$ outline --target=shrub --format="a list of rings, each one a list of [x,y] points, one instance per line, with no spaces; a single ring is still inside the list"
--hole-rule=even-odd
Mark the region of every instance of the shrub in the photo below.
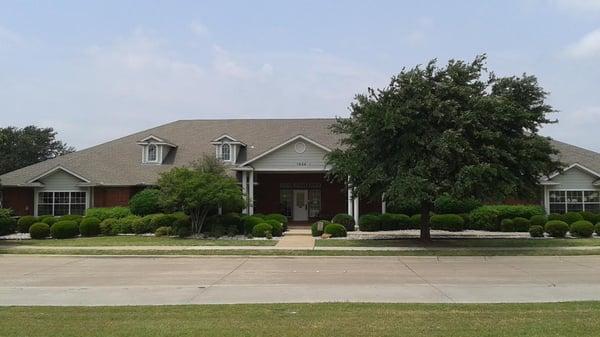
[[[578,221],[583,220],[583,218],[581,214],[577,212],[568,212],[562,215],[562,221],[563,221],[570,225],[571,224]]]
[[[411,229],[411,221],[410,217],[404,214],[393,214],[394,221],[395,221],[397,225],[395,226],[397,227],[401,230]],[[419,216],[419,220],[420,222],[420,218]]]
[[[521,217],[517,217],[513,219],[514,229],[514,231],[519,232],[528,232],[529,228],[531,224],[530,221],[526,218]]]
[[[362,231],[377,231],[381,230],[381,225],[380,216],[369,214],[367,214],[359,217],[359,229]]]
[[[48,224],[39,222],[31,225],[29,229],[29,232],[31,239],[43,239],[47,238],[50,234],[50,228]]]
[[[223,216],[222,221],[225,227],[230,231],[231,228],[236,228],[235,232],[238,233],[243,233],[244,229],[242,221],[240,215],[236,213],[228,213],[224,215]]]
[[[43,223],[44,223],[50,226],[54,224],[55,223],[60,220],[58,217],[50,216],[46,216],[42,218],[41,218],[40,222]]]
[[[79,226],[79,230],[82,236],[90,237],[92,236],[96,236],[101,233],[100,232],[100,223],[101,223],[100,219],[93,217],[86,217],[84,218],[83,218]]]
[[[332,223],[325,226],[324,233],[329,234],[333,237],[345,237],[347,236],[347,232],[344,226],[340,224],[334,223]]]
[[[177,219],[176,215],[170,214],[158,214],[153,217],[150,223],[151,227],[151,230],[154,231],[158,228],[161,227],[172,226],[173,224]]]
[[[548,221],[546,216],[544,215],[535,215],[530,218],[530,222],[531,226],[538,226],[543,227],[547,221]]]
[[[330,222],[326,220],[319,220],[311,225],[311,235],[314,237],[321,236],[324,232],[325,227],[329,224],[330,224]]]
[[[124,218],[131,215],[131,211],[126,207],[112,207],[110,208],[91,208],[87,209],[85,215],[88,216],[95,217],[101,220],[104,220],[108,218],[118,218],[116,219]]]
[[[116,219],[116,223],[113,226],[113,233],[115,234],[138,233],[138,234],[150,232],[150,226],[143,222],[142,218],[138,216],[134,215],[130,215],[124,218]],[[141,229],[139,228],[144,228],[140,233],[136,232],[134,228]]]
[[[437,215],[433,215],[430,220],[432,228],[436,229],[440,229],[450,231],[462,231],[464,228],[464,221],[462,217],[456,214],[441,214]]]
[[[529,229],[529,233],[531,237],[543,237],[544,235],[544,229],[542,226],[538,225],[532,225]]]
[[[159,203],[160,201],[160,191],[156,189],[148,188],[150,189],[145,189],[137,193],[130,199],[129,204],[129,209],[132,213],[136,215],[143,216],[150,214],[158,213],[162,210]]]
[[[251,233],[253,233],[253,228],[258,224],[263,222],[263,219],[259,217],[255,216],[246,216],[242,218],[242,221],[244,225],[244,230],[246,234]]]
[[[542,215],[546,213],[541,206],[535,205],[486,205],[475,209],[470,213],[471,221],[471,227],[474,229],[496,231],[500,228],[500,223],[502,219],[513,219],[517,217],[520,217],[528,219],[535,215]]]
[[[394,202],[391,201],[387,203],[387,211],[391,213],[402,214],[418,214],[420,211],[420,204],[417,202],[412,201]]]
[[[14,233],[15,230],[17,225],[17,221],[15,219],[8,216],[0,216],[0,236]]]
[[[273,219],[268,219],[264,220],[264,223],[268,223],[272,228],[272,232],[271,232],[273,236],[278,237],[282,235],[283,231],[283,224],[277,220]]]
[[[6,217],[10,217],[14,214],[13,213],[12,209],[8,208],[0,208],[0,218]]]
[[[57,239],[72,238],[78,236],[79,232],[79,227],[76,221],[70,220],[62,220],[57,222],[50,227],[50,233],[53,238]]]
[[[594,227],[592,223],[588,221],[584,220],[580,220],[575,222],[570,225],[570,227],[569,231],[572,236],[579,237],[590,237],[592,236],[594,231]]]
[[[515,231],[515,227],[514,223],[512,219],[504,219],[501,221],[500,228],[502,232],[513,232]]]
[[[569,225],[566,222],[558,220],[551,220],[546,223],[545,228],[545,232],[547,232],[549,236],[553,237],[557,237],[561,238],[565,236],[569,229]]]
[[[287,228],[288,218],[284,215],[276,213],[271,213],[273,214],[269,214],[264,217],[265,220],[275,220],[282,224],[284,228]]]
[[[75,221],[79,225],[84,216],[80,215],[72,215],[68,214],[70,215],[66,215],[59,217],[58,221]]]
[[[192,234],[191,231],[191,221],[188,215],[184,216],[186,217],[180,216],[179,216],[175,222],[174,222],[172,227],[175,235],[176,235],[182,238],[186,237]]]
[[[481,206],[481,202],[475,199],[456,199],[449,196],[441,196],[435,200],[434,205],[434,212],[440,214],[453,214],[468,213],[477,208]]]
[[[410,229],[420,229],[421,221],[421,214],[414,214],[409,218],[410,222]]]
[[[355,223],[354,219],[351,215],[343,213],[339,213],[341,214],[336,214],[331,221],[333,223],[341,224],[346,230],[347,231],[354,231],[355,229]]]
[[[592,212],[587,211],[583,211],[578,213],[583,217],[583,221],[584,220],[594,223],[597,218],[597,214]]]
[[[252,235],[255,237],[266,237],[268,233],[272,234],[273,229],[271,225],[267,223],[262,222],[254,226],[252,230]]]
[[[595,225],[595,231],[596,235],[600,236],[600,223],[599,223]]]
[[[101,234],[107,236],[116,234],[113,230],[113,226],[115,226],[117,222],[117,219],[113,218],[109,218],[102,221],[99,226]]]
[[[21,233],[28,233],[29,231],[29,227],[33,224],[37,222],[38,222],[38,218],[37,218],[33,216],[23,216],[18,219],[17,224],[17,231]]]
[[[554,220],[558,220],[562,221],[562,214],[552,213],[547,216],[547,220],[550,221]]]
[[[168,236],[172,235],[173,229],[172,231],[172,227],[168,226],[164,226],[156,229],[155,234],[155,236],[159,237],[164,236]]]

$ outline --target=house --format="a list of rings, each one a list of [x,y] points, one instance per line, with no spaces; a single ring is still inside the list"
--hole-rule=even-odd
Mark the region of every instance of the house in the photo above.
[[[0,176],[3,189],[3,207],[10,207],[19,215],[46,215],[83,214],[86,208],[125,205],[136,192],[156,183],[160,173],[193,162],[205,154],[213,155],[222,160],[239,182],[248,200],[243,213],[282,213],[294,221],[306,221],[316,218],[329,218],[338,213],[350,213],[357,219],[360,213],[373,212],[385,212],[385,204],[380,201],[365,200],[353,197],[343,183],[327,181],[326,174],[330,168],[323,157],[339,144],[339,136],[331,133],[329,127],[335,119],[239,119],[235,120],[180,120],[17,170]],[[564,171],[545,178],[540,183],[543,192],[541,201],[548,212],[562,213],[568,211],[600,211],[600,154],[553,140],[553,144],[560,152],[560,159],[569,165]]]

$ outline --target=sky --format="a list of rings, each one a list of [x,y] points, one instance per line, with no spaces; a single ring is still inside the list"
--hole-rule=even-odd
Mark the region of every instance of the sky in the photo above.
[[[80,149],[179,119],[261,118],[293,118],[349,116],[348,108],[356,94],[365,92],[369,87],[382,89],[403,68],[426,63],[434,57],[444,64],[448,59],[471,60],[480,53],[488,54],[488,68],[500,76],[532,74],[549,93],[548,101],[558,112],[552,115],[560,122],[543,128],[542,134],[589,149],[600,150],[600,0],[396,1],[225,1],[110,1],[18,1],[0,0],[0,126],[24,126],[32,124],[55,128],[60,139]]]

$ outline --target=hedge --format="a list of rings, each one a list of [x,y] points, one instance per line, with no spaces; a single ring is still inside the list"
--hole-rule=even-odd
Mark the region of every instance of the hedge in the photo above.
[[[311,234],[313,237],[317,237],[322,235],[324,233],[324,229],[330,222],[326,220],[321,220],[316,222],[311,225]],[[320,230],[319,228],[320,226]]]
[[[323,233],[329,234],[333,237],[345,237],[347,236],[347,232],[344,226],[340,224],[334,223],[326,225]]]
[[[129,209],[133,214],[141,216],[158,213],[161,211],[160,200],[160,191],[156,189],[148,188],[150,189],[145,189],[135,194],[129,201]]]
[[[113,227],[117,224],[117,219],[113,218],[109,218],[102,221],[99,226],[101,234],[106,236],[113,235],[117,234],[117,233],[113,231]]]
[[[409,218],[410,222],[410,229],[420,229],[421,223],[421,214],[417,214],[413,215]]]
[[[558,220],[562,221],[562,214],[561,214],[552,213],[547,216],[547,221]]]
[[[44,223],[50,226],[59,221],[61,219],[58,217],[50,216],[46,216],[42,218],[41,218],[40,222],[43,223]]]
[[[545,228],[545,232],[547,232],[549,236],[554,237],[558,237],[560,238],[565,237],[566,234],[569,230],[569,226],[566,222],[559,220],[551,220],[546,223]]]
[[[529,228],[531,224],[530,221],[526,218],[521,217],[517,217],[513,219],[514,229],[514,231],[519,232],[528,232]]]
[[[430,217],[431,226],[433,229],[437,229],[451,231],[462,231],[464,228],[464,221],[462,217],[456,214],[437,214]]]
[[[242,222],[244,226],[244,232],[247,234],[252,233],[254,226],[255,226],[260,223],[262,223],[265,221],[261,218],[256,216],[246,216],[242,217]]]
[[[381,226],[380,217],[376,215],[368,214],[359,217],[359,229],[362,231],[377,231],[381,230]]]
[[[64,215],[60,217],[59,217],[58,221],[75,221],[79,225],[84,216],[80,215],[75,215],[67,214],[69,215]]]
[[[593,235],[594,229],[594,225],[590,222],[585,220],[581,220],[575,222],[570,225],[570,227],[569,231],[572,236],[579,237],[590,237]]]
[[[563,221],[570,225],[575,222],[582,220],[583,220],[583,216],[580,213],[576,212],[567,212],[561,216],[562,221]]]
[[[546,216],[544,215],[535,215],[530,218],[530,225],[533,226],[538,226],[543,227],[548,220]]]
[[[394,214],[390,213],[384,213],[379,216],[380,230],[386,231],[391,230],[398,230],[401,228],[400,227],[399,223],[395,221],[395,219]],[[337,222],[333,221],[331,222],[335,223]]]
[[[23,216],[18,219],[17,224],[17,231],[21,233],[28,233],[29,231],[29,227],[35,223],[38,222],[38,218],[33,216]]]
[[[514,232],[515,230],[515,228],[514,223],[512,219],[502,219],[501,222],[500,226],[500,230],[503,232]]]
[[[14,233],[15,230],[17,225],[17,221],[15,219],[8,216],[0,216],[0,235],[6,235]]]
[[[50,227],[50,232],[52,237],[56,239],[72,238],[78,236],[79,230],[77,222],[72,220],[63,220],[57,222]]]
[[[339,213],[341,214],[336,214],[331,221],[333,223],[341,224],[346,230],[347,231],[354,231],[355,229],[355,223],[354,219],[351,215],[343,213]]]
[[[544,237],[544,229],[542,226],[538,225],[532,225],[529,229],[529,233],[531,237]]]
[[[100,223],[101,223],[100,219],[93,217],[84,217],[79,225],[79,231],[82,236],[89,237],[96,236],[101,233],[100,228]]]
[[[283,231],[283,225],[280,221],[273,219],[267,219],[263,222],[270,224],[272,228],[272,236],[278,237],[282,235]]]
[[[471,221],[471,229],[498,231],[502,219],[513,219],[517,217],[520,217],[528,219],[535,215],[544,215],[545,213],[543,207],[536,205],[485,205],[473,210],[470,215]]]
[[[110,208],[87,208],[85,215],[88,216],[95,217],[101,220],[104,220],[108,218],[115,218],[120,219],[131,215],[130,209],[126,207],[112,207]]]
[[[31,225],[29,229],[29,232],[31,239],[44,239],[50,236],[50,228],[48,224],[39,222]]]
[[[262,222],[254,226],[252,230],[252,235],[255,237],[265,237],[269,235],[270,233],[272,236],[272,231],[273,229],[271,225],[267,223]]]
[[[172,226],[175,221],[177,220],[177,216],[173,214],[157,214],[151,219],[150,224],[150,230],[153,231],[160,227]]]
[[[156,229],[155,234],[155,236],[159,237],[164,236],[168,236],[172,235],[173,229],[172,231],[172,227],[168,226],[164,226]]]

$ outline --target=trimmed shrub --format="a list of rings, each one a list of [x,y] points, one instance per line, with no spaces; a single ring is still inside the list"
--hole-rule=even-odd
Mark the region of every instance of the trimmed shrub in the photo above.
[[[592,212],[587,211],[583,211],[578,213],[583,217],[583,221],[584,220],[594,223],[597,218],[597,214]]]
[[[416,214],[420,213],[420,203],[412,201],[394,202],[391,201],[387,203],[387,211],[391,213],[402,214]]]
[[[31,239],[43,239],[47,238],[50,234],[50,227],[48,224],[39,222],[31,225],[29,229],[29,232]]]
[[[33,216],[23,216],[18,219],[17,224],[17,231],[21,233],[28,233],[29,231],[29,227],[33,224],[37,222],[38,222],[38,218]]]
[[[362,231],[377,231],[381,230],[381,225],[380,216],[369,214],[367,214],[359,217],[359,229]]]
[[[281,236],[283,232],[283,225],[280,221],[273,219],[267,219],[263,222],[270,224],[272,228],[272,236],[277,237]]]
[[[569,226],[566,222],[558,220],[551,220],[546,223],[545,228],[545,232],[549,234],[548,235],[552,237],[556,237],[560,238],[565,237],[566,234],[569,230]]]
[[[438,214],[453,214],[468,213],[477,208],[481,206],[481,202],[475,199],[456,199],[446,195],[447,196],[442,196],[436,199],[434,203],[434,212]]]
[[[173,231],[171,226],[164,226],[156,229],[155,234],[155,236],[159,237],[164,236],[171,236]]]
[[[570,225],[575,222],[582,220],[583,220],[583,218],[581,214],[577,212],[568,212],[562,215],[562,221],[563,221]]]
[[[552,213],[548,215],[547,218],[548,221],[558,220],[562,221],[562,214]]]
[[[100,232],[100,223],[101,223],[100,219],[93,217],[84,217],[79,225],[79,231],[81,235],[87,237],[96,236],[101,233]]]
[[[137,233],[136,232],[133,227],[138,226],[135,228],[144,228],[144,230],[138,234],[150,232],[151,230],[148,224],[147,226],[139,216],[133,215],[129,215],[128,217],[116,219],[116,223],[113,226],[113,232],[115,235],[118,234]]]
[[[410,222],[410,228],[408,229],[420,229],[421,221],[421,214],[414,214],[409,218]]]
[[[330,224],[330,222],[326,220],[319,220],[311,225],[311,235],[314,237],[321,236],[324,232],[325,227],[329,224]]]
[[[129,204],[129,209],[133,214],[141,216],[158,213],[161,211],[160,203],[160,191],[156,189],[148,188],[150,189],[145,189],[137,193],[130,199]]]
[[[253,228],[258,224],[263,222],[265,221],[261,218],[256,216],[246,216],[242,218],[242,221],[244,226],[244,230],[246,234],[253,233]]]
[[[266,220],[275,220],[282,224],[283,228],[287,228],[288,218],[284,215],[276,213],[272,213],[267,215],[263,218]]]
[[[600,236],[600,223],[599,223],[595,225],[595,231],[596,235]]]
[[[464,222],[463,218],[456,214],[441,214],[437,215],[433,215],[430,219],[431,225],[433,229],[438,229],[450,231],[462,231],[464,228]]]
[[[529,228],[531,224],[530,221],[526,218],[521,217],[517,217],[513,219],[514,229],[514,231],[519,232],[528,232]]]
[[[340,224],[335,223],[331,223],[326,226],[324,230],[324,233],[329,234],[333,237],[345,237],[347,236],[347,232],[344,226]]]
[[[236,228],[235,232],[238,233],[243,233],[244,229],[242,221],[240,215],[236,213],[228,213],[224,215],[223,216],[222,221],[224,226],[227,228],[228,232],[229,232],[231,228]],[[229,235],[232,236],[234,235]]]
[[[263,222],[254,226],[252,230],[252,235],[255,237],[266,237],[268,233],[272,235],[272,231],[273,229],[271,225],[267,223]]]
[[[0,236],[14,233],[15,230],[17,225],[17,221],[15,219],[8,216],[0,216]]]
[[[355,223],[354,219],[351,215],[343,213],[339,213],[341,214],[336,214],[331,221],[333,223],[341,224],[346,230],[347,231],[354,231],[355,229]]]
[[[575,222],[570,225],[570,227],[569,231],[572,236],[579,237],[590,237],[592,236],[594,231],[594,227],[592,223],[588,221],[584,220],[580,220]]]
[[[62,220],[57,222],[50,227],[50,233],[53,238],[58,239],[72,238],[78,236],[79,232],[79,227],[76,221],[70,220]]]
[[[538,225],[532,225],[529,229],[529,233],[531,237],[544,237],[544,229],[542,226]]]
[[[504,219],[501,221],[500,228],[502,232],[513,232],[515,231],[515,227],[514,223],[512,219]]]
[[[406,230],[411,228],[411,221],[410,217],[404,214],[393,214],[394,220],[395,221],[397,225],[396,226],[401,230]]]
[[[162,227],[172,226],[173,224],[177,219],[176,215],[170,214],[158,214],[153,217],[150,223],[151,227],[151,231],[155,231],[157,228]]]
[[[107,236],[113,235],[117,234],[113,231],[113,226],[115,226],[117,222],[117,219],[113,218],[109,218],[102,221],[99,226],[101,234]]]
[[[513,219],[517,217],[520,217],[528,219],[535,215],[541,215],[545,214],[543,207],[536,205],[485,205],[473,210],[470,215],[471,219],[471,227],[474,229],[496,231],[500,229],[500,223],[502,219]]]
[[[80,215],[73,215],[67,214],[69,215],[66,215],[59,217],[58,221],[75,221],[79,225],[84,216]]]
[[[46,216],[42,218],[41,218],[40,222],[43,223],[44,223],[50,226],[54,224],[55,223],[60,220],[58,217],[50,216]]]
[[[110,208],[87,208],[85,215],[88,216],[95,217],[101,220],[104,220],[108,218],[118,218],[116,219],[124,218],[132,214],[128,207],[112,207]]]
[[[400,228],[399,224],[396,222],[394,217],[392,213],[384,213],[379,216],[380,228],[380,230],[386,231],[391,230],[399,230]],[[335,223],[337,222],[333,221],[331,222]]]
[[[530,225],[533,226],[538,226],[543,227],[547,221],[548,221],[546,216],[544,215],[535,215],[530,218]]]

